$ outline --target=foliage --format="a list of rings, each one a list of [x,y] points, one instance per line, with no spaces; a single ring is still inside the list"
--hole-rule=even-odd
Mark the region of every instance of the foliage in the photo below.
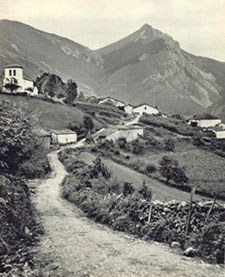
[[[77,90],[77,84],[72,80],[68,80],[67,83],[67,87],[66,91],[67,97],[66,95],[65,103],[69,104],[73,104],[73,103],[77,96],[78,95]]]
[[[175,147],[175,144],[173,140],[172,139],[168,139],[167,141],[166,139],[165,146],[165,150],[168,151],[174,151]]]
[[[100,158],[96,158],[95,162],[94,160],[93,166],[90,171],[89,174],[90,178],[96,178],[100,175],[106,179],[109,179],[111,175],[111,174],[104,164]]]
[[[46,72],[39,76],[37,77],[35,81],[35,84],[38,90],[39,94],[46,95],[44,96],[57,97],[62,98],[62,94],[64,98],[65,96],[66,84],[62,81],[61,77],[55,74],[51,74]]]
[[[34,135],[32,133],[32,128],[29,119],[20,108],[12,104],[3,101],[0,105],[0,115],[1,113],[0,122],[0,168],[1,172],[8,172],[15,173],[20,165],[22,163],[30,158],[36,142]]]
[[[171,157],[164,156],[160,162],[160,172],[162,176],[166,178],[166,182],[168,183],[172,180],[175,184],[179,184],[183,185],[183,184],[188,182],[188,179],[185,173],[184,168],[180,167],[177,161],[170,158]]]
[[[144,182],[142,188],[136,191],[131,183],[126,182],[118,189],[119,185],[117,181],[110,178],[106,179],[99,173],[96,179],[89,179],[89,172],[97,165],[88,166],[78,162],[77,157],[72,149],[61,152],[60,157],[67,167],[71,158],[76,160],[76,170],[73,170],[75,176],[67,176],[64,181],[62,189],[64,197],[76,205],[84,211],[86,215],[97,222],[107,225],[116,230],[133,234],[143,239],[170,243],[175,241],[180,243],[183,250],[190,246],[194,247],[198,256],[213,262],[222,263],[225,232],[224,217],[225,219],[225,210],[221,205],[216,205],[210,215],[209,220],[205,223],[205,218],[210,206],[193,203],[189,233],[187,237],[185,236],[186,223],[189,207],[189,203],[173,201],[167,203],[155,202],[151,202],[152,208],[150,223],[148,221],[150,201],[152,196],[147,184]],[[97,168],[101,168],[99,160],[94,163],[98,164]],[[114,192],[109,188],[116,184]]]
[[[126,197],[134,192],[134,189],[131,183],[127,182],[124,182],[123,187],[123,196]]]
[[[87,115],[84,115],[83,120],[83,124],[84,128],[88,131],[90,131],[94,128],[94,124],[92,119],[91,116]]]
[[[11,93],[12,93],[17,90],[20,86],[18,84],[14,83],[8,83],[4,85],[5,89],[9,90]]]

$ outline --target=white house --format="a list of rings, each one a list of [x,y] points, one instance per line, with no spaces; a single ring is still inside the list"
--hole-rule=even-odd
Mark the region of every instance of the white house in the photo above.
[[[124,106],[124,110],[126,114],[132,114],[133,112],[133,106],[129,104],[128,104]]]
[[[187,124],[194,125],[204,128],[207,128],[215,126],[221,124],[221,119],[218,118],[209,114],[204,114],[199,116],[195,116],[187,122],[189,123]]]
[[[32,96],[36,96],[38,93],[38,91],[34,84],[32,80],[24,77],[23,74],[23,67],[19,65],[7,65],[9,66],[5,66],[3,70],[3,74],[2,91],[6,93],[10,93],[12,92],[16,94],[27,92],[26,93]],[[10,89],[9,87],[10,84],[14,84],[16,88]]]
[[[116,107],[124,107],[125,105],[125,103],[124,102],[111,97],[107,97],[103,99],[98,102],[98,104],[107,104],[112,105]]]
[[[219,126],[213,126],[215,127],[210,127],[209,130],[211,130],[215,135],[217,139],[225,139],[225,129],[223,127]]]
[[[73,143],[77,141],[77,133],[71,130],[67,129],[63,130],[50,130],[51,138],[52,145],[53,144],[64,144]]]
[[[144,114],[144,113],[149,114],[159,114],[159,110],[157,108],[153,108],[153,107],[147,104],[140,104],[142,105],[135,106],[133,109],[133,113]]]
[[[143,136],[144,132],[144,128],[140,126],[136,125],[131,125],[127,126],[122,126],[118,128],[117,127],[113,127],[106,129],[101,132],[96,136],[94,138],[95,141],[99,141],[100,142],[106,140],[110,140],[115,141],[119,139],[120,138],[125,138],[127,142],[128,142],[132,141],[136,139],[140,136]]]

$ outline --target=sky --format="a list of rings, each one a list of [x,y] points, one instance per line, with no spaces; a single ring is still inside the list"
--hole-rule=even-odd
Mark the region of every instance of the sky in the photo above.
[[[210,57],[225,62],[225,0],[18,0],[14,1],[4,0],[0,0],[0,19],[7,19],[19,21],[30,25],[38,29],[64,36],[92,49],[98,49],[118,40],[137,30],[146,23],[159,30],[170,35],[181,44],[181,48],[193,54],[197,55]]]

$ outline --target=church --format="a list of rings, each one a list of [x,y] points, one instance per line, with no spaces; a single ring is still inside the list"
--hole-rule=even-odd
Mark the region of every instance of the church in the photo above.
[[[28,79],[23,76],[23,67],[19,65],[8,65],[3,68],[3,69],[2,92],[15,94],[26,93],[31,96],[35,96],[39,94],[38,93],[37,87],[34,86],[34,84],[33,80]]]

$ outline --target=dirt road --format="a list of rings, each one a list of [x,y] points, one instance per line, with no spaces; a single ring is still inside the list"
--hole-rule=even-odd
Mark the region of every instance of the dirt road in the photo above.
[[[43,276],[88,277],[119,276],[123,277],[142,276],[202,276],[219,276],[224,277],[224,271],[219,266],[205,264],[205,263],[181,256],[172,252],[167,246],[153,242],[145,242],[124,234],[112,231],[106,227],[97,224],[85,218],[79,210],[67,202],[60,198],[60,184],[67,173],[62,165],[59,161],[56,153],[50,153],[49,157],[53,172],[51,178],[42,181],[39,186],[35,201],[37,207],[41,215],[41,220],[45,229],[45,233],[43,236],[40,244],[36,250],[36,259],[42,259],[43,268],[42,271]]]

